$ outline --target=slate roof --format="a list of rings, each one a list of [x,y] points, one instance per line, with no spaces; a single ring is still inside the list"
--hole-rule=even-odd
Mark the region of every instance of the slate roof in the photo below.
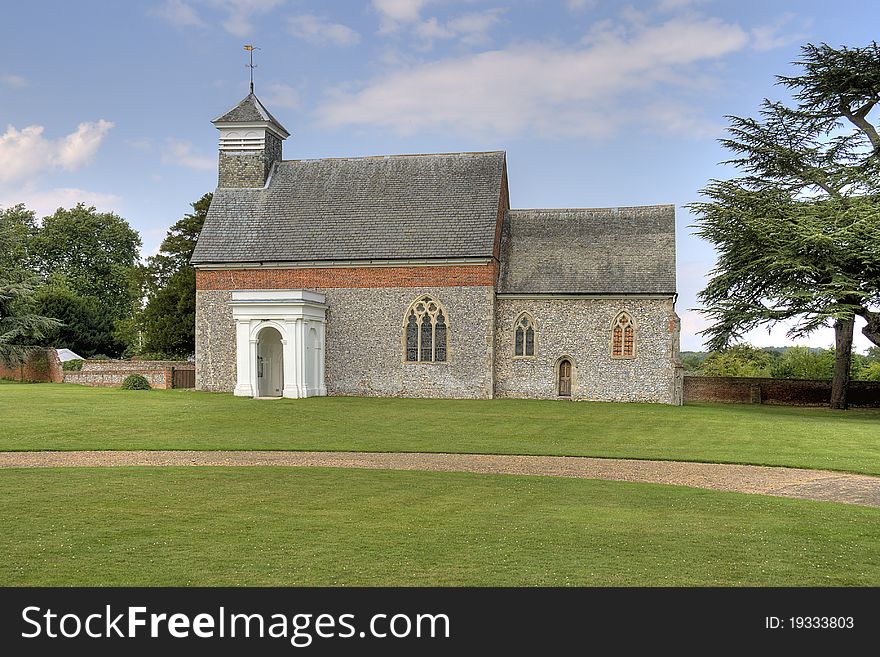
[[[192,259],[193,264],[368,259],[492,257],[505,164],[505,152],[488,152],[285,161],[279,163],[265,189],[217,189]]]
[[[219,117],[213,120],[212,123],[258,122],[267,121],[272,122],[286,133],[288,132],[280,123],[265,107],[253,93],[250,93],[234,107]]]
[[[672,294],[676,291],[675,268],[675,218],[673,205],[588,209],[510,210],[502,225],[501,267],[497,293],[591,294]]]

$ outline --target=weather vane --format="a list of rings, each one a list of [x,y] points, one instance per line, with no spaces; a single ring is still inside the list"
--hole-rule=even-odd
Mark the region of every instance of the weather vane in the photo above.
[[[254,94],[253,69],[257,66],[253,64],[253,51],[260,49],[250,44],[246,44],[248,45],[244,45],[244,50],[248,51],[250,60],[248,65],[246,65],[250,70],[250,93]]]

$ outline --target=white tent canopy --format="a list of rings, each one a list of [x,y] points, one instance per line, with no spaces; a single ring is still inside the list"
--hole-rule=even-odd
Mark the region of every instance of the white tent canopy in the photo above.
[[[64,348],[59,349],[55,349],[60,362],[64,362],[72,360],[83,360],[83,357],[77,354],[71,350]]]

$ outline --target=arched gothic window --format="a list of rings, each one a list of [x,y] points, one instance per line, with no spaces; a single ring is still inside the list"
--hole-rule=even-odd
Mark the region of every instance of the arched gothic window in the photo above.
[[[447,315],[443,306],[429,295],[425,295],[416,299],[407,311],[404,324],[405,362],[445,362],[447,358],[447,348],[449,327]]]
[[[535,354],[535,335],[536,333],[533,319],[526,313],[522,313],[517,319],[514,330],[514,343],[515,349],[514,353],[515,357],[533,357]]]
[[[621,312],[615,319],[612,324],[611,355],[615,358],[631,358],[635,356],[635,346],[634,325],[631,316],[625,312]]]

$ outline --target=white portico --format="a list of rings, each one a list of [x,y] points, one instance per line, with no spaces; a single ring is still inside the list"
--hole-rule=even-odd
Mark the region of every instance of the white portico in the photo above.
[[[300,289],[275,289],[271,290],[237,290],[232,292],[231,307],[236,329],[236,385],[234,391],[235,396],[296,398],[326,395],[324,366],[326,304],[324,294]]]

